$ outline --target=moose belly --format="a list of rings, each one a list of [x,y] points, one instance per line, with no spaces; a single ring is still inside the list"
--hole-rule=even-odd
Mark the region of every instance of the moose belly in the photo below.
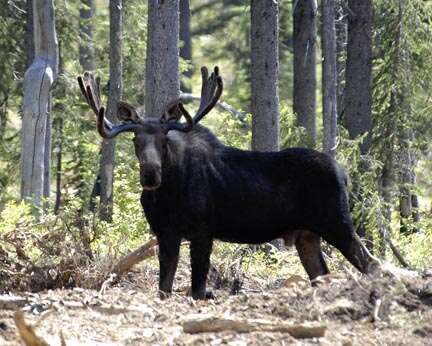
[[[294,216],[287,208],[283,212],[279,207],[269,208],[257,208],[257,206],[249,206],[242,209],[232,210],[224,208],[224,213],[220,213],[216,212],[216,217],[211,228],[211,230],[215,238],[223,241],[239,243],[246,243],[255,244],[267,242],[280,237],[285,232],[292,230],[298,229],[299,225]]]

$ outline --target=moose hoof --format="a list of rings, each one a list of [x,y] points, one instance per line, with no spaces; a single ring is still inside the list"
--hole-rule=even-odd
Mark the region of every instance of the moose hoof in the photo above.
[[[164,300],[170,297],[171,296],[171,292],[161,291],[159,291],[159,296],[161,300]]]
[[[215,297],[212,291],[205,291],[203,292],[192,292],[192,298],[196,300],[213,300]]]

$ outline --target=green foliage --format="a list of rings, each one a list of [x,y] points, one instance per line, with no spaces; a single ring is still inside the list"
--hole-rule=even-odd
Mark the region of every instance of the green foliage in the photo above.
[[[305,142],[308,136],[306,132],[305,128],[297,125],[297,120],[291,108],[283,104],[280,110],[280,144],[281,148],[298,147],[302,146]]]

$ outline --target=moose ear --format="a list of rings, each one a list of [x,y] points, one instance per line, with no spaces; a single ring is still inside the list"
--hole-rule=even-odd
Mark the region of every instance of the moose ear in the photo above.
[[[177,100],[167,105],[164,112],[161,117],[161,122],[175,122],[179,121],[182,116],[182,114],[179,108]]]
[[[139,123],[140,121],[140,117],[135,107],[126,102],[120,100],[117,104],[117,116],[119,120],[124,121],[135,123]]]

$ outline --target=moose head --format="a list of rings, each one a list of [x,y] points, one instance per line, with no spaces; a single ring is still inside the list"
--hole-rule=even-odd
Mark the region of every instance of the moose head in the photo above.
[[[202,83],[200,105],[196,113],[192,118],[179,99],[174,100],[167,105],[164,112],[158,117],[144,117],[140,115],[135,107],[123,101],[117,103],[117,116],[121,123],[114,124],[105,117],[105,107],[101,106],[100,85],[100,79],[87,72],[77,78],[81,91],[97,118],[97,130],[103,138],[113,138],[123,132],[133,132],[135,152],[140,164],[140,181],[144,190],[155,190],[161,185],[163,157],[165,157],[168,139],[167,135],[169,131],[189,132],[216,104],[222,92],[223,86],[222,79],[219,75],[219,70],[216,66],[210,77],[206,67],[201,67]],[[183,116],[187,122],[179,122]]]

